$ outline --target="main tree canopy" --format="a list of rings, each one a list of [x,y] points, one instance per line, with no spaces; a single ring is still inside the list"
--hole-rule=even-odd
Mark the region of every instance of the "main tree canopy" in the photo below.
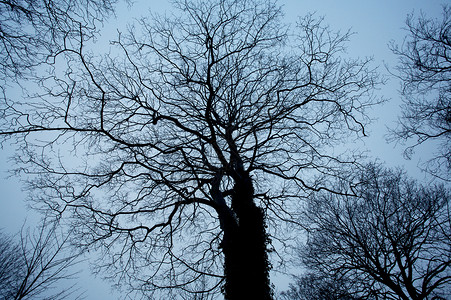
[[[224,281],[224,244],[226,215],[237,224],[252,223],[240,207],[244,200],[233,203],[233,199],[250,199],[249,205],[263,214],[261,224],[274,240],[283,241],[280,229],[296,220],[298,197],[311,190],[328,189],[323,180],[330,175],[339,176],[338,167],[355,162],[333,155],[329,148],[352,134],[364,135],[365,108],[376,102],[371,92],[378,80],[367,60],[346,59],[343,50],[349,35],[333,31],[311,15],[301,18],[296,26],[285,26],[280,8],[271,1],[245,0],[217,0],[213,1],[174,1],[176,11],[173,15],[144,18],[126,34],[119,34],[111,54],[102,56],[91,54],[89,46],[84,44],[82,35],[66,44],[66,48],[55,55],[50,73],[39,78],[40,90],[31,98],[3,103],[2,136],[15,138],[22,151],[17,157],[23,170],[34,175],[30,183],[37,205],[64,217],[78,229],[80,245],[102,249],[104,254],[99,266],[136,291],[148,294],[176,290],[179,295],[185,292],[217,292]],[[260,246],[265,250],[270,239],[264,237]]]

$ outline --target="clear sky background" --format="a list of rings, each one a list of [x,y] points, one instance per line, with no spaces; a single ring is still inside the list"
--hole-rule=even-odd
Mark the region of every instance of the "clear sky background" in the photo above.
[[[403,29],[407,14],[414,13],[417,17],[422,11],[426,16],[440,18],[443,4],[451,4],[451,1],[439,0],[300,0],[280,0],[279,4],[283,6],[287,22],[295,22],[298,16],[302,16],[310,12],[316,12],[316,16],[325,16],[325,23],[330,25],[332,29],[345,32],[349,29],[355,33],[348,44],[348,53],[352,56],[366,57],[370,56],[374,58],[374,64],[378,66],[381,73],[388,74],[385,66],[392,69],[398,61],[388,48],[388,43],[393,40],[401,44],[407,33]],[[361,142],[357,142],[357,146],[369,150],[372,158],[377,158],[389,166],[404,166],[412,176],[422,179],[424,175],[419,172],[417,167],[418,161],[427,159],[432,150],[430,146],[421,147],[411,161],[405,160],[402,155],[403,146],[385,143],[386,126],[394,126],[396,119],[400,114],[399,106],[401,102],[398,92],[399,82],[396,78],[388,77],[387,83],[378,91],[379,95],[387,98],[388,102],[373,110],[371,114],[376,120],[368,127],[369,137]],[[14,148],[6,145],[0,152],[0,228],[9,233],[13,233],[18,231],[26,218],[28,225],[32,225],[36,218],[32,212],[26,209],[26,194],[21,189],[20,178],[12,177],[7,179],[7,171],[12,167],[7,158],[13,153]],[[105,25],[99,44],[115,38],[116,28],[125,32],[125,25],[149,10],[161,12],[170,11],[171,7],[168,0],[136,0],[134,5],[129,8],[125,5],[121,5],[115,18]],[[108,283],[103,282],[90,276],[88,271],[89,263],[84,263],[80,281],[80,287],[86,290],[86,299],[117,299],[118,295],[111,295]],[[287,287],[287,283],[275,282],[277,290],[282,290]]]

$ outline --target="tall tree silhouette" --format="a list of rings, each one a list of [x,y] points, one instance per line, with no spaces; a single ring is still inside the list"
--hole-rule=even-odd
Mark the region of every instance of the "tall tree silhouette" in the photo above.
[[[222,289],[227,299],[272,299],[269,277],[271,266],[268,255],[271,239],[283,240],[279,234],[270,234],[282,225],[294,223],[299,197],[312,190],[328,189],[326,179],[330,176],[346,176],[342,166],[354,164],[356,158],[331,155],[330,148],[353,135],[357,137],[365,134],[365,108],[378,102],[371,93],[379,78],[367,60],[341,58],[349,34],[335,32],[311,15],[301,18],[295,28],[285,26],[280,8],[272,1],[253,1],[216,0],[212,1],[174,1],[174,14],[143,19],[140,23],[125,34],[121,33],[113,44],[118,48],[101,58],[91,55],[83,42],[56,53],[53,73],[41,78],[42,90],[23,106],[9,102],[3,107],[2,138],[14,138],[21,150],[16,157],[23,171],[33,175],[30,184],[37,205],[61,215],[78,231],[80,246],[104,249],[99,267],[135,292],[156,298],[157,293],[175,296],[178,290],[205,295],[216,293]]]

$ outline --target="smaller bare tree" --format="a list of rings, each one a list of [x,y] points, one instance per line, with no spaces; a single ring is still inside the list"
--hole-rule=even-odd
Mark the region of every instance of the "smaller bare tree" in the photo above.
[[[387,170],[372,164],[356,178],[358,182],[352,190],[352,195],[344,196],[322,193],[318,193],[308,200],[305,216],[309,229],[307,242],[302,251],[303,263],[310,269],[326,275],[330,278],[345,278],[352,283],[352,288],[359,292],[359,296],[366,297],[370,295],[381,297],[385,299],[440,299],[446,295],[450,295],[451,271],[451,243],[450,194],[443,186],[423,186],[405,176],[404,172]]]
[[[12,299],[16,300],[23,299],[64,299],[71,295],[75,295],[74,299],[80,299],[82,294],[76,295],[77,290],[74,284],[70,285],[70,281],[74,278],[75,273],[71,272],[71,268],[78,262],[77,258],[79,255],[71,252],[68,246],[68,235],[61,236],[58,232],[56,223],[45,221],[36,230],[32,231],[22,228],[19,241],[3,233],[0,236],[0,298],[7,300]],[[68,283],[62,285],[63,282]]]
[[[405,155],[409,158],[415,147],[427,141],[436,141],[440,143],[439,150],[434,157],[426,165],[426,171],[449,181],[449,172],[451,168],[451,55],[451,6],[443,6],[442,20],[430,19],[423,14],[416,20],[413,15],[409,15],[406,22],[408,34],[404,43],[400,46],[394,43],[390,45],[391,50],[399,57],[399,63],[395,70],[402,83],[401,94],[404,102],[402,115],[399,121],[399,126],[390,133],[390,140],[405,141],[415,140],[415,142],[406,148]]]

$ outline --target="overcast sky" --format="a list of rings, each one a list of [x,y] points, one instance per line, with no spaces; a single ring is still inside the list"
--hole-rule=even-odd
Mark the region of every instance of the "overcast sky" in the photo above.
[[[278,2],[283,5],[287,21],[295,21],[297,16],[302,16],[310,12],[315,12],[319,16],[325,16],[325,22],[334,29],[345,31],[350,28],[355,34],[348,45],[349,54],[362,57],[373,56],[375,65],[379,66],[381,72],[386,73],[385,66],[392,67],[396,64],[396,58],[387,47],[389,41],[394,40],[402,44],[406,32],[402,30],[407,14],[412,13],[418,16],[422,12],[429,17],[441,17],[442,5],[448,2],[441,0],[380,0],[376,1],[362,0],[286,0]],[[403,166],[413,175],[421,178],[421,174],[417,170],[418,159],[425,159],[430,151],[430,147],[425,147],[418,152],[422,155],[416,155],[412,161],[406,161],[402,156],[402,147],[391,144],[386,144],[384,137],[386,133],[385,127],[394,125],[395,118],[400,114],[399,106],[401,102],[398,94],[399,82],[394,78],[388,78],[387,84],[379,90],[380,96],[390,99],[387,103],[373,111],[372,115],[378,118],[369,128],[370,137],[365,140],[361,145],[371,151],[371,156],[385,162],[390,166]],[[34,219],[31,213],[25,209],[25,201],[26,195],[21,190],[21,185],[18,178],[6,178],[8,170],[11,166],[7,159],[15,148],[6,146],[0,153],[0,227],[6,232],[16,232],[27,218],[30,226]],[[105,26],[105,35],[113,38],[117,27],[124,29],[126,22],[132,22],[134,17],[138,17],[150,9],[161,12],[170,9],[169,1],[165,0],[136,0],[134,5],[129,10],[125,5],[118,10],[117,17]],[[108,284],[95,280],[88,276],[87,272],[82,274],[81,286],[87,289],[86,299],[113,299],[109,293]],[[287,286],[278,287],[278,291]]]

